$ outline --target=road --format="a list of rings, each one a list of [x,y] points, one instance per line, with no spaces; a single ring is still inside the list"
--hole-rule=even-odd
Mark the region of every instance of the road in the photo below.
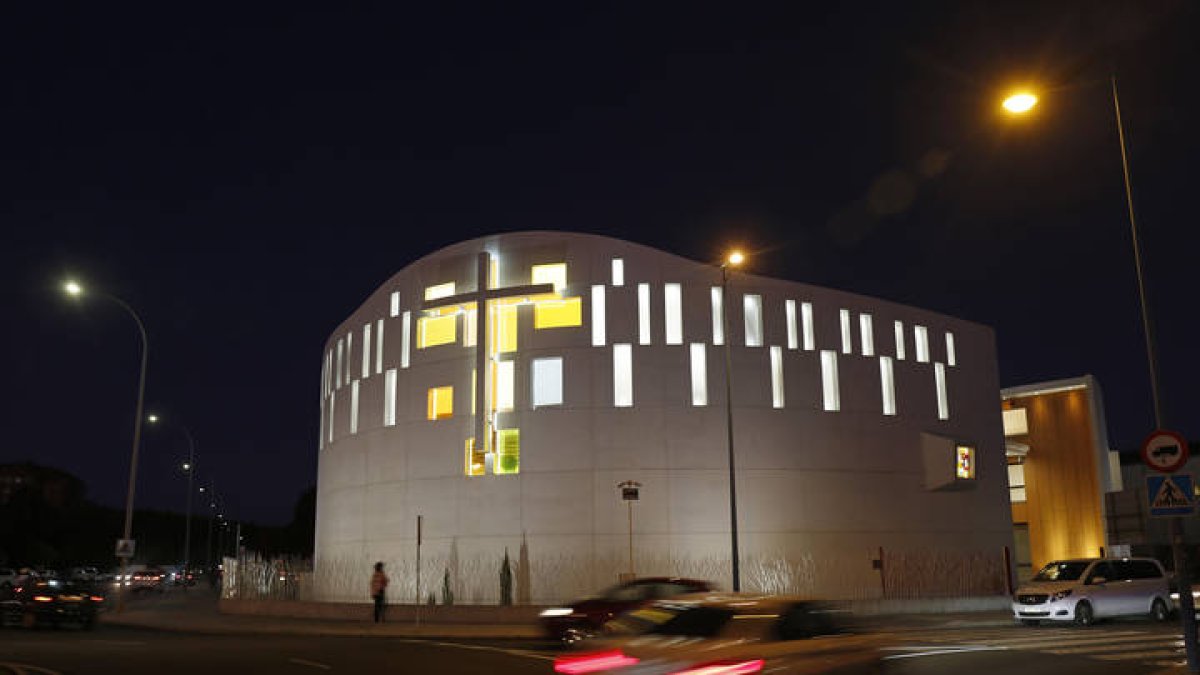
[[[0,674],[29,675],[103,674],[107,673],[173,675],[253,672],[267,674],[316,675],[323,673],[550,673],[556,652],[549,644],[526,641],[437,641],[387,637],[211,636],[103,626],[93,632],[62,630],[0,631]],[[1001,674],[1039,675],[1043,674],[1132,675],[1173,670],[1182,673],[1182,642],[1174,624],[1157,625],[1145,622],[1123,622],[1082,629],[1067,627],[944,627],[903,631],[898,646],[887,653],[887,672],[900,675]]]

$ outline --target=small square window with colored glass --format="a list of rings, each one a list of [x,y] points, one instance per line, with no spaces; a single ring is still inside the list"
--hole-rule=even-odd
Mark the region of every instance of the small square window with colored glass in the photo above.
[[[975,447],[964,445],[956,445],[956,478],[963,480],[974,480],[976,476]]]

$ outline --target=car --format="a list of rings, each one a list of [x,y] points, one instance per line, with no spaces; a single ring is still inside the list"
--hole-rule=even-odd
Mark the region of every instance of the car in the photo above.
[[[161,568],[157,567],[146,567],[128,575],[126,585],[134,592],[159,591],[164,591],[168,577],[167,572]]]
[[[760,595],[744,593],[709,593],[688,595],[652,603],[619,616],[604,626],[604,635],[581,645],[587,650],[556,657],[554,672],[575,675],[587,673],[825,673],[875,672],[882,667],[884,650],[891,645],[888,636],[853,631],[847,613],[819,600],[798,596]]]
[[[97,581],[99,577],[99,572],[97,567],[91,566],[82,566],[73,568],[70,572],[70,580],[79,582],[90,583]]]
[[[24,585],[10,589],[0,601],[0,623],[6,626],[36,627],[46,625],[57,627],[73,623],[87,630],[94,626],[97,613],[104,603],[105,597],[75,584],[53,580],[34,580]]]
[[[1072,622],[1081,626],[1091,625],[1098,619],[1125,616],[1145,615],[1156,621],[1164,621],[1170,616],[1171,608],[1168,579],[1161,564],[1153,558],[1090,558],[1053,561],[1044,566],[1030,582],[1019,587],[1013,598],[1012,609],[1015,620],[1026,625],[1035,625],[1043,621]]]
[[[17,570],[10,568],[0,568],[0,589],[4,589],[11,588],[18,576]]]
[[[685,594],[713,590],[713,586],[707,581],[674,577],[645,577],[631,580],[612,587],[596,595],[576,601],[567,606],[547,608],[540,613],[539,619],[544,632],[550,639],[570,644],[595,635],[608,620],[624,612],[652,601]]]

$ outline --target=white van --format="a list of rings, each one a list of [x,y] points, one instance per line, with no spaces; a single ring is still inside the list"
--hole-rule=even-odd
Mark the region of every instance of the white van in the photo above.
[[[1087,627],[1100,618],[1123,616],[1145,615],[1156,621],[1165,621],[1170,615],[1170,600],[1167,575],[1158,561],[1150,558],[1111,558],[1107,559],[1077,559],[1050,562],[1037,573],[1030,582],[1021,586],[1013,597],[1012,609],[1016,620],[1027,625],[1035,625],[1042,621],[1064,621]]]

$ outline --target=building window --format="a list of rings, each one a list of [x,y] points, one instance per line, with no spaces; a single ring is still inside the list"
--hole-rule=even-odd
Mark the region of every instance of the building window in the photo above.
[[[785,403],[784,390],[782,348],[778,346],[770,346],[770,353],[772,405],[775,409],[783,408]]]
[[[394,317],[399,314],[400,298],[399,292],[392,292],[390,295],[390,316]]]
[[[336,391],[330,394],[327,418],[328,443],[332,443],[333,441],[335,417]]]
[[[481,450],[477,451],[475,447],[475,438],[467,438],[465,444],[465,465],[464,470],[466,476],[481,476],[485,475],[486,465],[486,454]]]
[[[455,282],[449,282],[428,287],[424,290],[424,297],[426,301],[430,301],[452,296],[455,294]]]
[[[882,403],[882,411],[885,416],[896,416],[895,382],[894,377],[894,367],[893,360],[889,357],[883,356],[879,359],[880,365]]]
[[[744,309],[745,346],[750,347],[763,346],[762,299],[760,295],[746,294],[743,301]]]
[[[840,397],[837,366],[838,358],[837,352],[832,350],[821,350],[821,365],[823,400],[823,410],[828,411],[840,411]]]
[[[500,304],[493,307],[493,314],[495,321],[496,330],[490,332],[494,341],[495,351],[502,353],[516,352],[518,345],[518,323],[519,317],[518,306],[514,304]]]
[[[641,282],[638,286],[639,345],[647,345],[651,344],[651,318],[650,295],[650,289],[649,285]]]
[[[540,407],[560,405],[563,403],[563,370],[561,357],[535,358],[531,363],[532,397],[532,407],[536,409]]]
[[[552,284],[555,292],[560,293],[565,289],[567,282],[567,267],[565,263],[555,263],[551,264],[533,265],[531,272],[531,282],[534,284]]]
[[[692,405],[699,407],[708,405],[707,391],[706,350],[704,343],[690,343],[690,362]]]
[[[348,385],[351,379],[349,375],[352,369],[353,332],[348,332],[346,338],[347,342],[346,351],[346,356],[344,380]]]
[[[497,443],[494,473],[499,475],[506,474],[519,474],[520,437],[518,429],[500,429],[496,431]]]
[[[1014,503],[1019,503],[1027,501],[1024,465],[1020,463],[1008,464],[1007,469],[1009,485],[1010,501]]]
[[[351,396],[350,419],[350,434],[356,434],[358,429],[359,393],[359,380],[353,380],[351,383]]]
[[[1028,426],[1026,410],[1023,408],[1016,408],[1014,409],[1004,410],[1002,414],[1004,434],[1007,437],[1024,435],[1028,433]]]
[[[914,327],[914,336],[916,352],[916,358],[919,363],[928,363],[930,360],[930,356],[927,327],[918,325]]]
[[[956,478],[962,480],[974,480],[976,476],[975,448],[967,445],[958,444],[956,447]]]
[[[371,323],[366,323],[363,328],[362,372],[361,376],[364,380],[370,376],[371,355]]]
[[[863,356],[875,356],[875,351],[873,333],[873,320],[871,314],[862,313],[860,316],[860,344]]]
[[[722,288],[718,287],[711,287],[711,294],[713,345],[724,345],[723,307],[723,301]]]
[[[451,418],[453,413],[453,386],[443,386],[428,389],[428,397],[427,420],[438,420]]]
[[[952,367],[956,367],[957,363],[954,336],[952,332],[947,332],[945,335],[947,358],[947,364]]]
[[[577,327],[582,325],[582,299],[578,297],[571,297],[558,300],[539,300],[535,305],[534,328],[538,329],[568,327]]]
[[[896,320],[894,323],[895,349],[896,358],[898,361],[902,361],[906,359],[905,348],[905,339],[903,322]]]
[[[664,285],[665,340],[667,345],[682,345],[682,308],[681,285],[677,283],[669,283]]]
[[[624,267],[622,258],[614,258],[612,261],[612,286],[619,287],[624,285]]]
[[[949,415],[947,389],[944,364],[937,362],[935,365],[935,378],[937,395],[938,419],[943,420],[949,419]]]
[[[384,330],[384,319],[378,319],[376,323],[376,348],[375,373],[380,375],[383,371],[382,365],[383,359],[383,351],[384,344],[383,340]]]
[[[335,373],[336,379],[336,388],[339,389],[342,387],[342,383],[344,356],[344,340],[339,337],[337,344],[337,365]]]
[[[405,311],[402,317],[401,356],[401,368],[408,368],[410,361],[410,346],[411,324],[411,312]]]
[[[606,312],[605,289],[604,285],[593,285],[591,293],[592,310],[592,342],[593,346],[604,346],[606,343],[606,329],[605,318]]]
[[[848,355],[853,354],[852,343],[852,333],[850,312],[846,309],[841,309],[839,313],[840,320],[842,347],[842,353]]]
[[[418,350],[440,345],[449,344],[456,342],[457,314],[452,313],[441,316],[422,317],[418,319],[418,339],[417,344]]]
[[[397,369],[387,369],[385,376],[384,397],[384,426],[395,426],[396,420]]]
[[[464,347],[472,347],[476,345],[478,327],[477,323],[478,314],[477,309],[472,308],[465,311],[463,315],[464,319],[463,344]]]
[[[514,399],[515,381],[514,362],[510,360],[496,362],[495,381],[495,402],[496,410],[501,412],[510,411],[514,408]]]
[[[332,350],[328,350],[325,356],[325,360],[323,378],[324,395],[327,396],[332,392],[332,379],[333,375],[332,364]]]
[[[787,349],[794,350],[798,349],[798,335],[797,326],[796,305],[795,301],[790,299],[785,301],[785,310],[787,341]]]
[[[807,352],[815,350],[815,331],[813,313],[813,304],[804,301],[801,306],[802,327],[804,348]]]
[[[613,365],[614,407],[631,407],[633,403],[632,348],[630,344],[613,344]]]

